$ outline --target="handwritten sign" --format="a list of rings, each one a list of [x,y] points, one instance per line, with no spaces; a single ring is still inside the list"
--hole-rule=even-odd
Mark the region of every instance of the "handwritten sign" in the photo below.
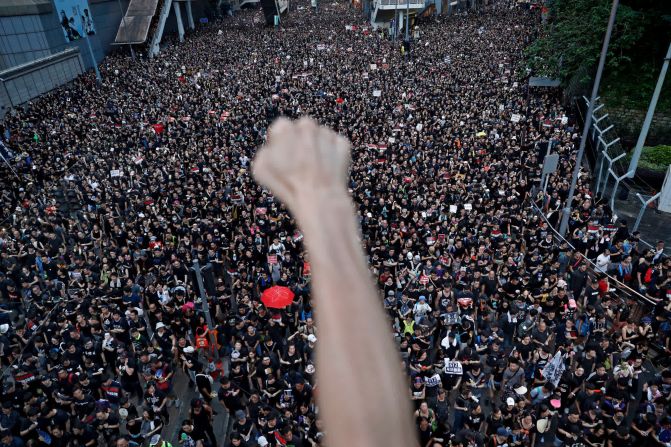
[[[424,285],[428,284],[429,282],[429,277],[425,275],[421,275],[419,279],[419,282]]]
[[[518,123],[521,119],[521,115],[519,114],[512,114],[511,119],[512,122],[514,123]]]
[[[278,263],[277,259],[277,255],[268,255],[267,260],[268,260],[268,264],[273,265],[277,264]]]

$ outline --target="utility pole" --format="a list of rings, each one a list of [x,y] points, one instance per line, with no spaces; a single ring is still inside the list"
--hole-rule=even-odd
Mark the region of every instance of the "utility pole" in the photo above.
[[[637,143],[633,151],[632,157],[629,166],[627,175],[630,179],[634,177],[641,154],[652,120],[656,107],[665,79],[671,57],[671,44],[670,42],[658,79],[648,110],[641,129]]]
[[[582,134],[578,153],[577,155],[568,197],[563,210],[563,214],[559,231],[560,235],[564,236],[568,229],[569,219],[573,200],[583,157],[588,134],[590,130],[592,122],[592,117],[604,67],[608,48],[617,11],[620,0],[613,0],[611,11],[597,70]]]
[[[217,348],[217,341],[214,336],[213,332],[214,328],[212,321],[209,307],[208,298],[206,294],[202,276],[202,271],[198,259],[194,259],[192,269],[195,273],[203,310],[208,327],[208,332],[210,344],[213,348],[214,356],[215,360],[219,360],[219,352]],[[208,263],[203,269],[212,269],[212,265]]]
[[[394,20],[394,25],[393,30],[394,36],[393,40],[396,41],[397,39],[398,31],[399,27],[398,20],[398,12],[399,0],[396,0]]]
[[[96,76],[96,80],[98,84],[101,84],[102,80],[101,75],[99,71],[92,47],[91,43],[90,42],[90,36],[86,36],[85,38],[87,45],[88,51],[92,60],[94,71]]]
[[[409,28],[410,24],[409,19],[409,4],[410,0],[406,0],[406,21],[405,38],[406,42],[409,42]]]

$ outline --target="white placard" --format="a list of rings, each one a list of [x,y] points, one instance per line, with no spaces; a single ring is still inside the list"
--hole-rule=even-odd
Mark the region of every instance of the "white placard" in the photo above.
[[[373,92],[373,96],[376,97],[380,97],[381,95],[381,90],[374,90]]]
[[[455,205],[450,205],[449,208],[449,212],[452,213],[456,213],[457,211],[457,206]]]
[[[463,375],[463,368],[462,364],[458,361],[446,361],[445,364],[444,369],[444,373],[450,375]]]
[[[468,211],[471,211],[472,209],[472,204],[464,204],[464,209]]]
[[[113,170],[110,170],[110,177],[121,177],[122,175],[121,171],[117,169]]]
[[[519,114],[512,114],[511,119],[512,122],[514,123],[518,123],[521,119],[521,115]]]
[[[370,69],[373,70],[377,70],[377,64],[370,64]]]

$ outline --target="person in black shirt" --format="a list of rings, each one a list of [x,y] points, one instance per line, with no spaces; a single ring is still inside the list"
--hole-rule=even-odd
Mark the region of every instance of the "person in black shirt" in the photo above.
[[[569,414],[562,417],[559,422],[557,429],[557,438],[566,444],[571,444],[581,439],[582,437],[582,426],[580,423],[580,412],[576,410],[571,410]]]
[[[432,438],[433,438],[434,432],[427,418],[421,417],[417,425],[418,434],[420,446],[427,446]]]

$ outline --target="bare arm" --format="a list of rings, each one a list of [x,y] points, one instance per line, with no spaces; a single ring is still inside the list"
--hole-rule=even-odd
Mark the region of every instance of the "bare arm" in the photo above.
[[[254,163],[254,177],[262,184],[270,188],[288,205],[303,230],[313,269],[313,289],[321,335],[317,347],[317,371],[320,381],[320,401],[330,438],[329,444],[335,447],[349,447],[353,438],[361,446],[409,447],[418,445],[411,419],[411,412],[400,369],[398,354],[392,343],[391,332],[368,272],[360,245],[353,204],[346,189],[346,177],[349,160],[349,145],[345,139],[305,118],[294,123],[280,118],[270,129],[270,144],[261,150]],[[366,337],[360,337],[365,327]]]

